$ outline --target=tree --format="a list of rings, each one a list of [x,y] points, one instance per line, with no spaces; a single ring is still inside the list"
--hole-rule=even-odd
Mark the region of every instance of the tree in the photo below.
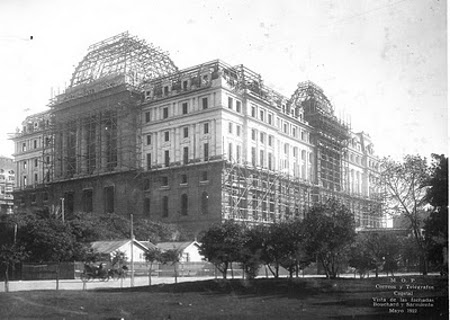
[[[245,228],[243,231],[243,240],[242,249],[238,260],[241,262],[244,274],[249,279],[253,279],[257,276],[260,266],[262,262],[261,259],[263,238],[264,230],[262,225],[258,225],[251,228]]]
[[[429,187],[426,194],[425,199],[431,205],[436,208],[443,208],[448,207],[448,158],[443,155],[432,154],[433,161],[432,163],[431,172],[427,184]]]
[[[350,253],[349,265],[357,270],[362,279],[370,270],[375,269],[377,270],[376,275],[378,278],[378,266],[374,260],[372,255],[368,247],[367,243],[367,239],[368,235],[364,234],[359,234],[356,238],[354,242],[351,246]]]
[[[430,177],[427,183],[429,186],[424,200],[433,207],[431,214],[425,221],[424,232],[426,245],[428,252],[428,259],[437,266],[441,268],[441,272],[446,273],[448,266],[448,158],[443,155],[432,154],[433,160]]]
[[[83,213],[76,213],[67,221],[73,228],[78,238],[84,239],[84,241],[89,242],[103,240],[121,240],[129,237],[131,224],[130,219],[126,216],[112,213],[110,214]],[[146,240],[150,241],[154,243],[164,241],[171,241],[189,238],[186,232],[173,224],[167,224],[160,222],[147,219],[139,219],[133,226],[133,233],[137,239]]]
[[[175,249],[170,249],[162,252],[160,256],[160,261],[164,264],[169,264],[173,266],[174,267],[174,271],[175,283],[177,283],[178,273],[178,264],[180,261],[181,257],[181,253],[179,250]]]
[[[29,253],[29,260],[36,262],[56,261],[60,262],[65,261],[72,261],[84,255],[83,251],[87,248],[83,244],[76,241],[76,237],[72,234],[72,230],[69,224],[65,224],[59,220],[51,218],[38,218],[34,216],[27,216],[19,225],[17,241],[24,246]]]
[[[243,226],[233,221],[229,220],[220,224],[212,225],[204,234],[200,240],[201,243],[200,248],[200,252],[209,262],[213,263],[218,270],[222,273],[224,279],[226,279],[229,266],[234,261],[239,261],[242,250],[243,242]]]
[[[286,247],[285,256],[281,260],[281,265],[289,271],[290,278],[292,278],[295,270],[297,276],[298,278],[298,270],[304,268],[314,261],[314,257],[309,255],[306,251],[305,246],[305,231],[304,229],[305,225],[302,220],[297,218],[285,222],[286,236],[286,240],[291,244]]]
[[[126,253],[119,250],[117,250],[113,252],[113,256],[111,261],[111,265],[114,267],[120,267],[124,265],[127,260]]]
[[[9,270],[10,266],[14,266],[19,263],[26,259],[27,253],[24,247],[16,244],[2,244],[0,247],[0,266],[4,273],[5,277],[5,292],[9,292]]]
[[[266,264],[275,278],[279,278],[279,270],[280,266],[286,268],[289,272],[291,279],[294,272],[298,272],[298,268],[303,268],[311,262],[311,258],[306,253],[303,247],[304,238],[303,233],[303,223],[297,219],[274,223],[268,226],[258,225],[244,230],[243,241],[240,260],[242,262],[244,270],[249,278],[254,278],[261,264]]]
[[[150,264],[149,271],[149,287],[151,284],[151,277],[153,269],[153,264],[157,262],[161,262],[162,261],[162,257],[161,252],[157,247],[154,247],[145,252],[144,257],[145,255],[146,262],[147,260]]]
[[[289,271],[290,278],[292,278],[294,272],[298,270],[299,265],[306,266],[309,260],[303,248],[304,233],[303,230],[303,223],[299,220],[295,219],[293,220],[277,222],[270,225],[267,229],[263,242],[262,259],[267,265],[275,278],[279,278],[279,267],[281,266],[285,268]]]
[[[290,254],[293,252],[295,244],[289,238],[289,234],[287,228],[287,224],[284,222],[276,222],[268,226],[266,236],[264,237],[263,248],[262,260],[264,261],[275,278],[279,278],[279,268],[281,265],[282,261],[284,261],[286,266],[288,258],[290,258]]]
[[[425,203],[426,205],[426,185],[429,178],[429,171],[427,165],[426,159],[419,156],[408,155],[404,157],[403,162],[399,162],[388,158],[383,159],[381,163],[381,185],[385,190],[384,196],[386,200],[387,212],[396,215],[404,215],[407,219],[409,223],[408,229],[410,228],[415,238],[418,251],[422,260],[422,273],[427,275],[427,255],[426,244],[422,235],[423,222],[426,216]]]
[[[372,262],[375,268],[376,277],[378,277],[378,271],[382,268],[386,271],[394,272],[397,268],[397,263],[400,257],[400,251],[401,243],[396,235],[389,233],[385,233],[369,232],[365,237],[365,245],[368,252],[372,260]]]
[[[134,224],[134,233],[137,239],[144,239],[149,241],[153,243],[157,243],[167,241],[180,241],[189,240],[193,238],[189,233],[178,226],[172,224],[168,224],[148,219],[138,219],[139,223]]]
[[[417,254],[417,245],[416,241],[412,235],[401,238],[400,245],[400,258],[401,264],[405,269],[406,272],[413,271],[417,271],[417,266],[421,267],[421,256]]]
[[[378,263],[381,259],[383,262],[383,271],[387,272],[386,273],[388,277],[390,272],[393,276],[395,271],[397,271],[398,267],[398,262],[401,257],[401,242],[398,237],[394,234],[375,234],[375,239],[378,243],[378,245],[381,249],[379,254],[376,258]]]
[[[327,278],[336,278],[342,263],[347,259],[348,253],[355,236],[353,215],[349,209],[334,199],[330,199],[327,203],[317,205],[308,211],[306,218],[303,220],[304,226],[304,234],[305,252],[311,256],[315,256],[324,268]]]

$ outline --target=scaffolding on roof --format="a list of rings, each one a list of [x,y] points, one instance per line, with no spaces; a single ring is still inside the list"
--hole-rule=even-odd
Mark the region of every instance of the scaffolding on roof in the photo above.
[[[125,77],[125,82],[135,87],[139,87],[147,80],[179,71],[168,55],[159,48],[152,45],[134,36],[130,36],[128,32],[125,32],[89,46],[88,53],[84,58],[77,66],[72,76],[69,88],[73,88],[81,85],[88,84],[94,81],[108,76],[120,74]]]
[[[268,102],[277,108],[281,108],[283,104],[286,104],[287,100],[283,95],[272,89],[264,85],[261,75],[253,71],[241,64],[233,67],[233,69],[236,75],[237,83],[237,87],[240,89],[245,90],[252,95]]]
[[[52,101],[51,110],[53,121],[49,131],[52,137],[53,163],[52,173],[55,180],[97,175],[112,172],[141,169],[141,103],[142,89],[146,81],[176,73],[178,69],[166,53],[160,49],[125,32],[89,46],[87,54],[73,72],[69,87]]]

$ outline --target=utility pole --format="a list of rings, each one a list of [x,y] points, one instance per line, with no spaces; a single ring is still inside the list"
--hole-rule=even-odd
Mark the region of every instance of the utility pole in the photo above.
[[[130,286],[133,287],[134,287],[134,247],[134,241],[133,222],[133,214],[130,214],[131,230],[130,229],[131,241],[131,254],[130,258],[131,262],[131,271]]]
[[[13,239],[13,243],[16,244],[17,237],[17,233],[18,227],[17,223],[14,222],[14,232]]]

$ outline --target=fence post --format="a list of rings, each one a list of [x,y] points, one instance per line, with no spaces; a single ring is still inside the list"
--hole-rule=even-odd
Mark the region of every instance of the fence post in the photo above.
[[[56,266],[56,289],[58,292],[59,288],[59,270],[60,264],[58,261],[58,264]]]
[[[177,283],[178,271],[178,264],[177,261],[174,265],[174,269],[175,283]]]

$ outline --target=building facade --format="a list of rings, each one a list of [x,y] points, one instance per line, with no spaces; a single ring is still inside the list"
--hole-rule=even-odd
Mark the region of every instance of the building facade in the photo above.
[[[15,173],[14,160],[11,158],[0,156],[0,214],[9,214],[13,213],[14,200],[13,197],[13,190],[15,183]]]
[[[241,65],[232,67],[219,59],[180,71],[163,52],[150,50],[148,44],[125,33],[94,45],[74,72],[70,86],[51,103],[51,120],[46,132],[51,138],[51,169],[40,189],[37,184],[34,193],[46,194],[47,206],[60,204],[62,198],[67,212],[87,211],[138,215],[165,222],[178,224],[195,232],[205,229],[212,223],[230,219],[252,223],[268,223],[296,216],[302,217],[311,206],[333,197],[339,198],[353,210],[358,228],[382,227],[381,202],[377,198],[378,160],[369,136],[364,133],[353,133],[348,125],[336,117],[333,107],[321,88],[311,82],[300,83],[291,97],[286,97],[265,85],[260,75]],[[26,131],[15,136],[18,176],[30,176],[22,164],[32,156],[21,149]],[[19,183],[17,193],[18,203],[27,203],[27,195]]]

